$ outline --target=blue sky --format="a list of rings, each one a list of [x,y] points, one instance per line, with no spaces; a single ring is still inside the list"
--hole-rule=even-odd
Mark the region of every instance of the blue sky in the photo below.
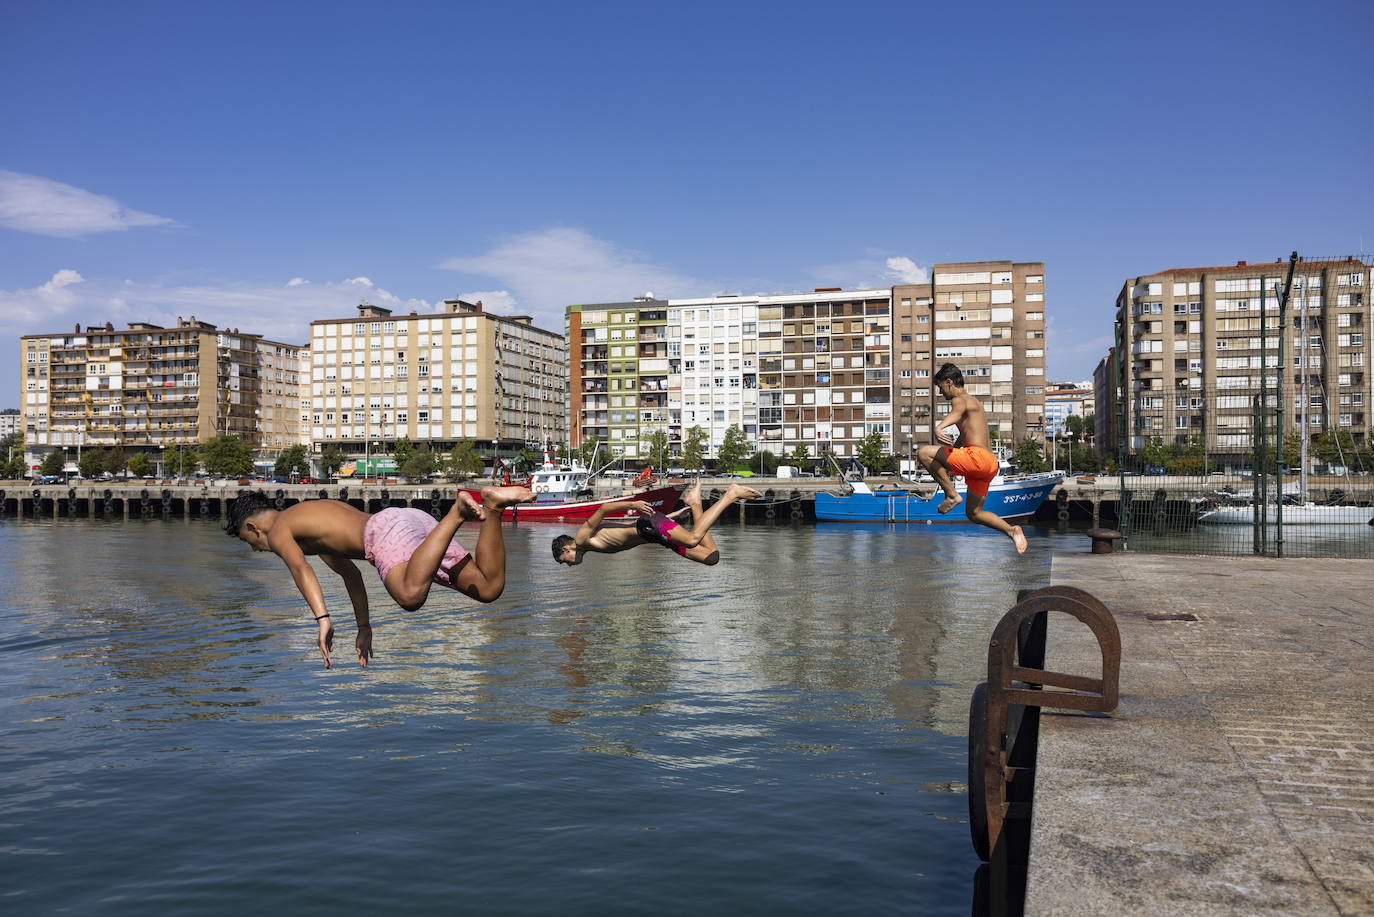
[[[179,314],[303,343],[311,318],[348,316],[363,297],[405,313],[459,294],[561,331],[564,305],[653,293],[672,297],[892,284],[942,261],[1002,259],[1046,261],[1050,378],[1086,379],[1110,340],[1112,304],[1125,278],[1170,267],[1271,260],[1288,254],[1345,255],[1373,247],[1374,5],[1365,0],[1186,4],[654,3],[7,3],[0,47],[0,379],[18,380],[18,335],[110,321],[172,323]],[[0,407],[18,402],[13,383]]]

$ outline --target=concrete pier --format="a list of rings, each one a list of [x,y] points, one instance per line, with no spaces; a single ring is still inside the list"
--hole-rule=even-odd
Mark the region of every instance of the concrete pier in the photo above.
[[[1041,718],[1025,914],[1032,915],[1248,915],[1263,913],[1351,915],[1374,913],[1374,599],[1374,568],[1368,560],[1231,558],[1084,554],[1055,556],[1052,583],[1088,589],[1114,612],[1123,640],[1119,710],[1107,717],[1045,713]],[[1100,672],[1095,640],[1067,616],[1050,616],[1047,667],[1059,671]]]

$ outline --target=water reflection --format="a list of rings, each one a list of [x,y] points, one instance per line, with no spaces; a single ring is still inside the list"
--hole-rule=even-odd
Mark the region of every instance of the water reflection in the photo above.
[[[1045,582],[1054,536],[1039,532],[1027,557],[1017,557],[1002,537],[963,527],[838,526],[720,529],[721,565],[703,568],[651,547],[569,568],[554,564],[547,545],[559,527],[522,524],[507,532],[509,586],[500,601],[485,607],[438,589],[420,612],[401,612],[367,569],[378,657],[365,672],[353,661],[349,602],[337,577],[316,566],[337,627],[335,669],[322,669],[305,607],[278,558],[253,553],[204,522],[1,521],[0,704],[7,724],[0,817],[27,852],[45,851],[56,865],[36,867],[22,889],[31,901],[73,906],[59,889],[153,883],[146,867],[108,852],[105,841],[135,813],[156,812],[169,842],[200,851],[190,885],[210,901],[222,892],[202,831],[215,824],[214,853],[264,881],[284,882],[263,851],[275,849],[285,863],[347,853],[377,857],[376,845],[349,847],[381,823],[410,838],[422,854],[388,867],[424,900],[441,907],[451,880],[443,864],[466,862],[465,879],[517,912],[546,912],[605,892],[585,879],[615,862],[622,887],[672,887],[686,914],[712,906],[738,911],[766,881],[770,894],[829,912],[880,913],[901,901],[928,913],[964,911],[970,866],[962,786],[968,691],[983,675],[988,634],[1019,588]],[[366,787],[383,805],[361,824],[352,793],[319,797],[320,773],[336,788]],[[563,882],[512,882],[502,856]],[[308,900],[337,901],[337,878],[300,886]],[[751,851],[752,871],[719,849],[722,836]],[[436,800],[462,800],[459,823],[437,817]],[[838,858],[855,860],[845,880],[821,884]],[[217,816],[227,803],[255,814],[225,826]],[[82,810],[82,822],[48,815],[56,806]],[[355,887],[349,903],[380,903]]]

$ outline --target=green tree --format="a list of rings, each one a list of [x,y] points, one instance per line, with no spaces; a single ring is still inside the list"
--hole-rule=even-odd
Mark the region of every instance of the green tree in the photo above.
[[[871,472],[885,470],[883,434],[876,429],[868,433],[858,446],[856,456],[861,464]]]
[[[398,469],[406,463],[410,458],[416,446],[408,438],[403,436],[395,441],[393,451],[393,458],[395,465]]]
[[[770,476],[776,473],[777,468],[780,463],[778,457],[765,448],[755,453],[749,460],[749,466],[757,475]]]
[[[200,457],[194,448],[189,445],[174,444],[164,447],[162,454],[163,473],[167,475],[193,475],[200,464]]]
[[[1169,456],[1164,464],[1167,472],[1173,475],[1187,475],[1200,476],[1203,472],[1203,463],[1204,451],[1201,438],[1197,436],[1189,436],[1182,442],[1176,442],[1169,445],[1168,450]]]
[[[1095,472],[1103,467],[1101,458],[1094,448],[1088,446],[1074,446],[1071,452],[1072,467],[1086,473]]]
[[[103,451],[104,470],[116,475],[121,475],[127,468],[128,460],[122,446],[112,446]]]
[[[598,437],[594,436],[583,440],[576,451],[576,457],[581,464],[590,468],[594,460],[600,444]]]
[[[303,475],[308,474],[309,469],[307,449],[303,444],[297,444],[282,452],[274,462],[274,474],[281,476],[288,476],[292,474]]]
[[[421,443],[410,450],[409,454],[403,464],[398,466],[399,473],[408,480],[413,481],[422,480],[436,470],[436,460],[428,444]]]
[[[1040,442],[1032,437],[1026,437],[1017,446],[1014,453],[1014,462],[1021,471],[1029,473],[1041,472],[1048,470],[1049,466],[1045,459]]]
[[[459,440],[448,455],[448,473],[455,478],[469,477],[481,473],[484,467],[483,460],[477,452],[473,443],[468,440]]]
[[[694,425],[688,429],[684,440],[682,456],[683,468],[689,471],[700,471],[704,463],[706,448],[706,432],[698,425]]]
[[[326,477],[331,478],[338,472],[345,462],[345,456],[341,448],[335,444],[330,444],[323,447],[321,455],[321,470]]]
[[[104,450],[91,448],[83,451],[78,462],[79,473],[86,478],[97,478],[106,470],[105,463]],[[60,463],[58,467],[60,473],[61,467]],[[44,466],[46,469],[46,457]]]
[[[835,472],[836,456],[831,447],[828,445],[821,449],[818,455],[817,460],[820,467],[819,475],[824,476],[828,476]]]
[[[749,454],[749,444],[745,439],[742,431],[738,424],[732,424],[726,429],[722,443],[717,452],[716,467],[718,471],[731,472],[736,471],[745,461]]]
[[[568,463],[574,454],[566,443],[560,441],[554,449],[554,453],[556,460],[562,463]]]
[[[1302,434],[1296,430],[1290,430],[1284,434],[1282,442],[1282,462],[1291,469],[1298,469],[1301,462],[1302,442]]]
[[[788,460],[788,464],[801,468],[806,467],[810,464],[811,460],[809,452],[809,445],[805,443],[799,443],[791,452],[785,456]]]
[[[42,475],[49,476],[55,476],[63,474],[64,458],[64,453],[58,450],[54,450],[47,453],[41,461],[39,470]],[[93,450],[86,454],[94,456],[97,463],[99,462],[98,454]],[[82,471],[83,476],[91,476]]]
[[[1356,448],[1352,435],[1348,431],[1329,429],[1313,437],[1311,453],[1320,461],[1329,465],[1348,465],[1354,463]]]
[[[127,464],[130,471],[133,475],[140,478],[148,476],[152,474],[154,469],[154,464],[146,453],[138,452],[130,457]]]
[[[1066,417],[1064,423],[1064,432],[1065,438],[1069,439],[1071,443],[1075,442],[1082,437],[1083,431],[1083,417],[1071,414]]]
[[[661,471],[664,465],[668,453],[669,441],[667,432],[662,429],[655,429],[645,438],[641,442],[641,454],[649,459],[656,470]]]
[[[1156,435],[1150,437],[1140,451],[1139,456],[1141,462],[1147,466],[1164,465],[1169,456],[1168,448],[1161,436]]]
[[[253,467],[252,453],[249,445],[237,436],[226,435],[213,438],[204,444],[201,450],[202,460],[207,471],[212,474],[230,476],[245,476],[251,474]]]

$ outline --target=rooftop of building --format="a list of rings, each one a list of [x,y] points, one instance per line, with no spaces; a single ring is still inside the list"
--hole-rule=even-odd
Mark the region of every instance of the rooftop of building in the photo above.
[[[357,306],[358,316],[346,318],[318,319],[312,321],[310,325],[352,324],[365,319],[384,319],[397,320],[447,318],[458,316],[481,316],[495,321],[519,325],[548,334],[561,336],[561,332],[550,331],[534,325],[532,315],[502,315],[485,311],[482,300],[473,303],[456,298],[444,301],[445,311],[436,313],[420,313],[414,310],[404,315],[393,315],[392,310],[364,301]]]
[[[1237,261],[1234,265],[1172,268],[1140,276],[1137,281],[1150,277],[1177,274],[1248,273],[1272,272],[1278,270],[1286,271],[1288,259],[1280,258],[1272,262],[1251,263],[1244,260]],[[1338,268],[1344,266],[1369,267],[1364,258],[1353,256],[1342,258],[1298,259],[1298,268]]]

